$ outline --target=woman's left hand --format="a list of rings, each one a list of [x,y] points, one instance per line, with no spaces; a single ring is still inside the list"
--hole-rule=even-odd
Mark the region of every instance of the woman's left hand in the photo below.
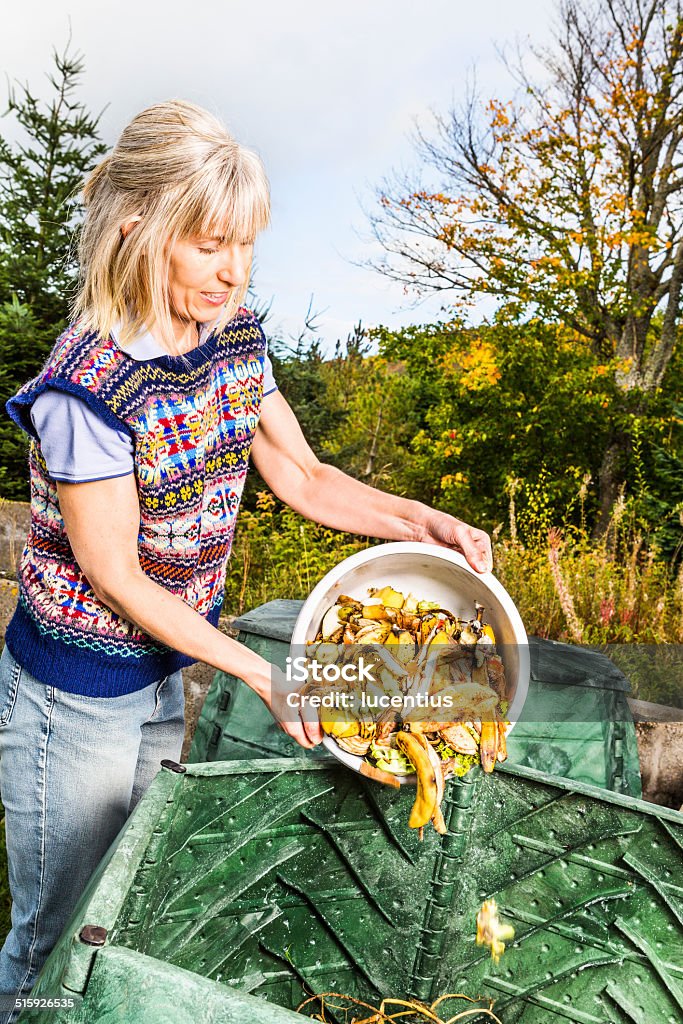
[[[427,516],[423,535],[420,539],[424,542],[451,548],[462,553],[472,568],[481,573],[491,572],[493,564],[491,542],[488,534],[484,531],[474,527],[446,513],[430,509],[431,514]]]

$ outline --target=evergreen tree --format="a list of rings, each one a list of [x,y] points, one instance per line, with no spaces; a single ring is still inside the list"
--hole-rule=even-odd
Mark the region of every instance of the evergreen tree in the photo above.
[[[77,277],[76,240],[80,209],[76,196],[82,178],[106,151],[98,132],[99,116],[93,117],[74,96],[85,66],[80,55],[70,55],[68,45],[62,54],[53,53],[54,71],[48,76],[52,97],[44,102],[26,84],[10,87],[7,114],[12,115],[19,134],[17,142],[0,135],[0,397],[3,402],[41,367],[60,331],[64,328]],[[28,497],[25,438],[4,415],[0,419],[0,481],[4,497],[19,499]]]

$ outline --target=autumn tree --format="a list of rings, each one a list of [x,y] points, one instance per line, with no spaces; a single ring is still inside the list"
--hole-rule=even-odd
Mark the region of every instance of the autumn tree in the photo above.
[[[680,0],[564,0],[551,47],[532,50],[545,72],[541,83],[527,73],[524,55],[508,65],[520,88],[512,100],[482,102],[472,89],[462,106],[438,117],[434,134],[418,133],[417,146],[431,179],[430,186],[402,175],[385,182],[378,194],[378,205],[371,218],[375,234],[386,252],[374,265],[383,273],[421,292],[440,290],[455,306],[493,296],[500,316],[520,320],[530,317],[565,325],[588,343],[596,362],[612,375],[616,386],[599,472],[600,510],[597,529],[604,529],[623,478],[629,439],[628,416],[638,416],[661,387],[679,335],[683,261],[683,105],[683,16]]]

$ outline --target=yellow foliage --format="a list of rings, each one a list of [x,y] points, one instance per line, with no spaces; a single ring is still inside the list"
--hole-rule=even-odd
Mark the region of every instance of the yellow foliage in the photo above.
[[[495,385],[501,377],[501,373],[496,364],[494,347],[489,343],[476,339],[468,351],[462,355],[460,362],[462,371],[460,382],[461,387],[468,391],[477,391]]]
[[[448,489],[458,485],[465,485],[468,483],[468,479],[467,475],[457,471],[455,474],[447,474],[442,477],[440,483],[441,490],[448,490]]]
[[[267,514],[272,513],[276,505],[276,500],[273,494],[269,491],[264,491],[257,492],[256,506],[259,512]]]
[[[474,338],[464,351],[458,348],[453,350],[442,359],[441,366],[442,370],[446,376],[456,377],[460,386],[467,391],[478,391],[495,385],[501,377],[501,373],[497,366],[495,359],[495,351],[492,345],[479,338]]]

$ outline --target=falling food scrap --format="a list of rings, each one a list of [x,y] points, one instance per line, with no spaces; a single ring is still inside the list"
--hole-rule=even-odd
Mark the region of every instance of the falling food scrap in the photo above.
[[[490,946],[493,963],[498,963],[506,948],[505,943],[514,940],[515,932],[512,926],[501,923],[498,914],[498,908],[495,900],[491,899],[484,902],[479,910],[476,921],[477,925],[476,941],[478,945]]]

